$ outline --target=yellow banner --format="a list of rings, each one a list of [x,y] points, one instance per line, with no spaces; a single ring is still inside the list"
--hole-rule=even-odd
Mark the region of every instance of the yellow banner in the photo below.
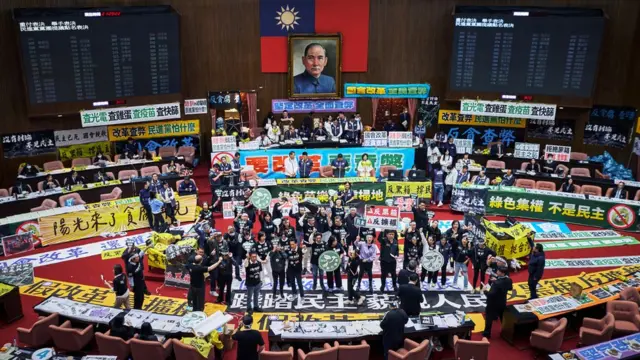
[[[13,287],[15,286],[7,285],[9,284],[0,283],[0,296],[2,296],[8,293],[15,288]]]
[[[367,182],[375,182],[378,180],[374,177],[348,177],[346,178],[303,178],[281,179],[276,179],[276,184],[281,185],[298,185],[321,184],[329,184],[338,183],[342,184],[348,182],[354,183]]]
[[[111,154],[111,143],[107,141],[102,142],[97,142],[85,144],[80,144],[63,147],[58,148],[60,156],[60,161],[65,161],[77,158],[89,158],[93,159],[99,151],[105,154]]]
[[[198,135],[200,132],[200,124],[199,120],[177,120],[173,121],[168,121],[118,125],[108,126],[108,135],[110,141],[125,141],[129,138],[140,139],[189,135]]]
[[[636,134],[640,134],[640,117],[638,117],[636,125]]]
[[[419,182],[386,181],[386,198],[401,197],[409,197],[416,194],[418,198],[424,198],[428,199],[432,197],[432,186],[431,181]]]
[[[181,340],[182,343],[193,346],[204,359],[207,359],[212,348],[212,344],[201,338],[189,337],[183,338]]]
[[[146,256],[149,267],[159,269],[166,269],[166,256],[164,252],[159,250],[156,248],[149,248],[147,251]]]
[[[526,119],[489,116],[466,115],[460,114],[460,110],[439,110],[438,124],[445,125],[472,126],[492,126],[499,127],[522,128],[526,128]]]
[[[145,212],[137,198],[131,198],[108,202],[89,204],[86,210],[44,217],[39,219],[42,246],[45,246],[98,236],[103,233],[109,233],[127,231],[143,228],[147,228],[149,224]],[[188,195],[186,196],[177,196],[176,219],[182,222],[192,221],[196,220],[197,195]]]
[[[487,246],[496,252],[497,255],[503,257],[508,260],[512,259],[516,259],[527,255],[531,252],[531,248],[526,237],[532,230],[521,223],[509,228],[503,228],[494,223],[483,218],[483,224],[486,230],[487,230],[485,236]],[[504,240],[499,239],[493,235],[500,232],[509,235],[510,239]]]

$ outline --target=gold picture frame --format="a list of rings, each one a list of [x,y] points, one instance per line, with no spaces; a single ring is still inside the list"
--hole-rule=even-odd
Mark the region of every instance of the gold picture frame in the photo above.
[[[290,34],[288,38],[288,94],[290,99],[333,99],[340,98],[342,94],[341,60],[342,46],[342,39],[340,34]]]

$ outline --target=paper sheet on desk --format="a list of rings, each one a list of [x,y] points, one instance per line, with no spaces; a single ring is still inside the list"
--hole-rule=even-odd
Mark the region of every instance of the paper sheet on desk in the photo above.
[[[405,323],[405,328],[413,328],[415,326],[412,320],[410,319],[409,318],[406,324]]]

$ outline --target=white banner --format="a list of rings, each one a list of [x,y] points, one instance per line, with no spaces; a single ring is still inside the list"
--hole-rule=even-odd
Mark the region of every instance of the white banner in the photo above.
[[[453,140],[456,146],[456,150],[457,154],[472,154],[473,152],[473,140],[471,139],[465,139],[457,138]]]
[[[413,147],[413,137],[411,132],[389,132],[388,139],[388,147]]]
[[[540,155],[540,144],[536,143],[532,143],[516,142],[515,144],[514,157],[524,159],[538,159]]]
[[[211,138],[212,152],[236,151],[237,149],[236,136],[216,136]]]
[[[206,98],[196,99],[184,100],[184,115],[201,114],[207,114],[208,102]]]
[[[557,161],[566,162],[570,162],[571,146],[566,146],[546,144],[545,149],[545,158],[549,154],[553,154],[553,160]]]
[[[159,120],[177,119],[181,118],[180,102],[171,103],[128,107],[109,108],[81,111],[80,114],[83,127],[89,127],[120,124],[145,122]]]
[[[81,144],[108,141],[107,126],[103,126],[99,127],[85,128],[79,129],[54,131],[56,147],[62,147]]]
[[[386,147],[388,143],[387,136],[387,131],[365,131],[363,134],[363,146],[370,147]]]
[[[466,115],[493,116],[516,118],[537,119],[554,120],[556,115],[556,104],[521,103],[498,101],[489,101],[481,100],[461,99],[460,113]]]

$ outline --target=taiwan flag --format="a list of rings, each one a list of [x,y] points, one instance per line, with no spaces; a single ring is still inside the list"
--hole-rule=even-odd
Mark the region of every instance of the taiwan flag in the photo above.
[[[369,15],[370,0],[260,0],[261,69],[264,73],[286,73],[288,68],[288,50],[287,36],[291,33],[310,34],[314,33],[321,34],[342,33],[342,72],[366,72],[368,59]]]

